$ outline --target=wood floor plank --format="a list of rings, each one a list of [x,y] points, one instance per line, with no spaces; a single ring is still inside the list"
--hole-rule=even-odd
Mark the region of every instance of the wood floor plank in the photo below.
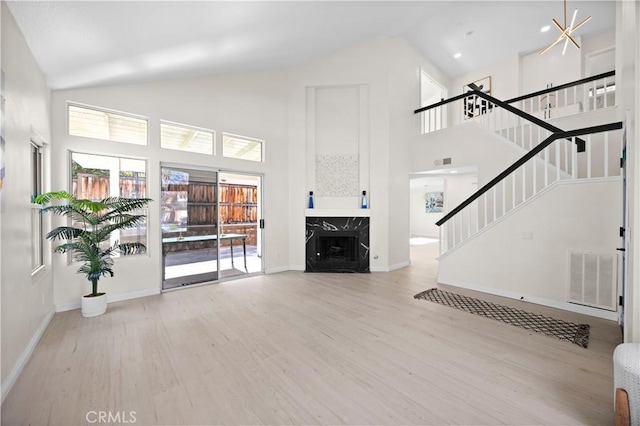
[[[621,339],[619,327],[613,322],[456,288],[437,285],[436,244],[412,247],[412,266],[388,273],[356,274],[308,274],[292,271],[186,289],[110,305],[107,315],[84,320],[77,310],[56,314],[21,375],[2,406],[2,425],[87,424],[87,411],[105,411],[127,415],[134,410],[137,424],[213,424],[234,425],[257,424],[492,424],[614,424],[612,351]],[[588,350],[560,340],[422,300],[413,300],[413,295],[432,286],[568,321],[590,323],[591,332]]]

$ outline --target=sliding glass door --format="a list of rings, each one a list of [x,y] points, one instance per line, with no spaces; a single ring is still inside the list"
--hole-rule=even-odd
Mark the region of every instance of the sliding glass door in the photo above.
[[[246,274],[263,272],[262,253],[262,222],[261,199],[262,179],[260,175],[220,171],[219,176],[219,225],[220,235],[219,260],[221,278],[235,277]]]
[[[262,251],[262,218],[261,203],[262,177],[257,175],[194,169],[161,165],[161,209],[163,290],[199,283],[263,272]]]
[[[218,189],[217,184],[218,174],[214,171],[161,166],[161,206],[163,290],[198,283],[218,280]]]

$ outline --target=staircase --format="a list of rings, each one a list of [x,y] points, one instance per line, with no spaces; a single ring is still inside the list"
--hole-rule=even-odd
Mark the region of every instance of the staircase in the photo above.
[[[572,122],[557,115],[573,113],[589,114],[589,122],[608,119],[606,111],[614,105],[613,72],[611,72],[504,102],[494,98],[473,86],[464,94],[415,111],[430,116],[443,116],[432,110],[439,108],[464,112],[456,124],[472,123],[521,149],[523,155],[494,177],[484,181],[481,188],[436,223],[440,228],[440,263],[439,282],[466,287],[554,306],[576,311],[575,305],[567,307],[567,302],[615,311],[615,279],[601,278],[598,271],[611,270],[610,261],[616,258],[616,253],[595,253],[603,247],[598,243],[607,240],[606,247],[616,245],[615,238],[595,238],[603,227],[613,234],[621,223],[609,215],[606,226],[600,227],[597,212],[602,206],[586,211],[590,205],[601,200],[620,211],[621,201],[621,157],[623,135],[621,122],[609,121],[604,124],[584,126],[585,118],[580,119],[582,127],[567,131],[555,126],[559,121]],[[571,266],[571,259],[590,259],[593,250],[598,260],[592,275],[585,273],[592,266],[584,262],[577,266]],[[514,261],[513,257],[521,255],[535,266],[532,271],[526,262]],[[555,281],[553,285],[534,285],[540,279]],[[589,238],[579,238],[580,232],[594,232]],[[543,268],[553,271],[555,279],[545,275]],[[560,221],[566,225],[560,228],[550,221]],[[573,222],[564,220],[563,215],[576,218]],[[552,97],[555,103],[541,108]],[[422,122],[431,124],[433,120],[426,118]],[[430,133],[430,128],[425,126],[425,133]],[[555,257],[546,256],[553,251]]]

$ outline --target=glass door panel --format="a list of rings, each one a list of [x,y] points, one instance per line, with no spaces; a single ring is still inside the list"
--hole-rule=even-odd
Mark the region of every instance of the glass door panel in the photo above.
[[[219,260],[221,278],[225,278],[254,273],[263,272],[262,253],[262,240],[261,229],[259,225],[262,218],[261,207],[261,195],[262,177],[258,175],[253,175],[238,173],[220,172],[219,187],[219,222],[220,236]]]
[[[196,170],[162,166],[161,171],[161,199],[162,209],[161,216],[163,272],[163,290],[198,283],[218,280],[218,230],[217,173],[213,171]]]

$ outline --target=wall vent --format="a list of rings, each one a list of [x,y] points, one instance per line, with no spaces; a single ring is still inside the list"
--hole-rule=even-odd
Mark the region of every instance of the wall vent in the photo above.
[[[601,253],[571,250],[569,254],[568,302],[612,311],[616,311],[617,281],[617,253]]]
[[[439,166],[452,164],[452,159],[449,157],[441,159],[439,159],[434,161],[434,165]]]

